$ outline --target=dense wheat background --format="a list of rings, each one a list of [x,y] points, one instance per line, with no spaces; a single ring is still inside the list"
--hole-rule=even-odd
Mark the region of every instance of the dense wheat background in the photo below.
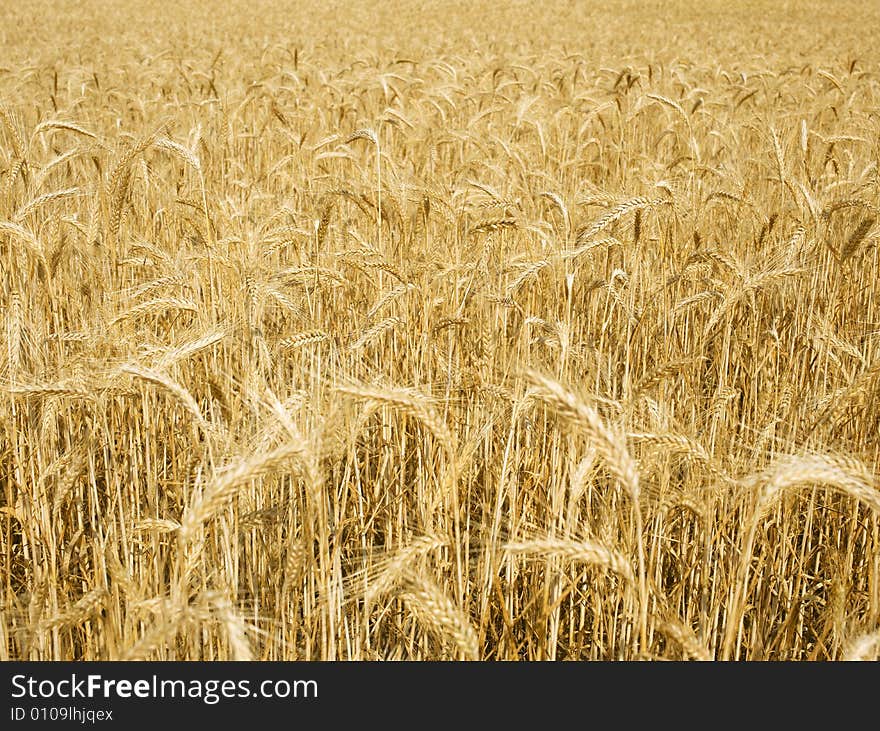
[[[301,3],[283,2],[183,3],[39,0],[0,10],[0,556],[0,659],[802,659],[875,658],[880,640],[880,493],[878,487],[880,112],[876,10],[857,2]]]

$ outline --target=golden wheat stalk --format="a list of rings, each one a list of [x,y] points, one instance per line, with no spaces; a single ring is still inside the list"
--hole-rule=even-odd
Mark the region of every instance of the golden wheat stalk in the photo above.
[[[50,618],[40,622],[40,630],[45,631],[74,626],[82,623],[99,611],[109,592],[105,587],[97,587],[84,595],[75,603],[66,609]]]
[[[514,555],[521,554],[539,557],[557,557],[572,563],[581,563],[606,569],[616,574],[628,583],[635,583],[634,574],[629,561],[623,554],[600,543],[589,539],[577,540],[549,537],[541,537],[530,540],[504,543],[502,549],[506,552]]]
[[[373,402],[377,404],[389,404],[402,409],[406,413],[422,423],[427,428],[450,455],[455,454],[455,439],[448,426],[434,408],[429,397],[413,389],[382,387],[353,384],[337,386],[335,390],[340,393],[349,395],[359,399]]]
[[[253,481],[271,474],[286,467],[297,468],[310,459],[310,448],[303,442],[289,442],[269,452],[256,454],[246,458],[240,458],[220,468],[204,488],[195,493],[180,522],[179,537],[185,542],[190,540],[197,534],[200,528],[235,498],[243,487]]]
[[[638,545],[638,560],[639,564],[638,579],[640,610],[639,624],[640,646],[646,649],[647,643],[648,598],[642,512],[641,513],[639,474],[622,436],[611,431],[594,408],[590,407],[560,383],[535,371],[527,371],[526,376],[533,384],[533,395],[549,404],[564,417],[578,425],[592,441],[594,447],[612,473],[619,481],[631,498],[635,523],[634,528]]]
[[[405,574],[405,581],[401,594],[403,600],[419,618],[421,622],[431,628],[441,637],[451,642],[464,660],[478,660],[480,656],[478,636],[465,612],[443,591],[433,579],[426,575],[409,572]]]

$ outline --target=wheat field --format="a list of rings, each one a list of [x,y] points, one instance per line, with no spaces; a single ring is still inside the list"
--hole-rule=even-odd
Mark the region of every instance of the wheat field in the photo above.
[[[293,3],[276,0],[184,3],[34,0],[0,9],[0,558],[0,660],[445,660],[801,660],[876,659],[880,645],[880,320],[879,51],[880,10],[857,2],[487,2]]]

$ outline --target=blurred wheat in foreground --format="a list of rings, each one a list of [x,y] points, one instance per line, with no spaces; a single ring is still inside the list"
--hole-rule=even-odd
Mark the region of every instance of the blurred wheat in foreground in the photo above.
[[[875,659],[880,647],[880,260],[880,78],[871,5],[806,0],[787,12],[771,2],[579,3],[316,3],[307,11],[280,0],[190,4],[169,18],[157,3],[84,2],[68,8],[37,0],[0,10],[3,55],[0,79],[0,659]]]

